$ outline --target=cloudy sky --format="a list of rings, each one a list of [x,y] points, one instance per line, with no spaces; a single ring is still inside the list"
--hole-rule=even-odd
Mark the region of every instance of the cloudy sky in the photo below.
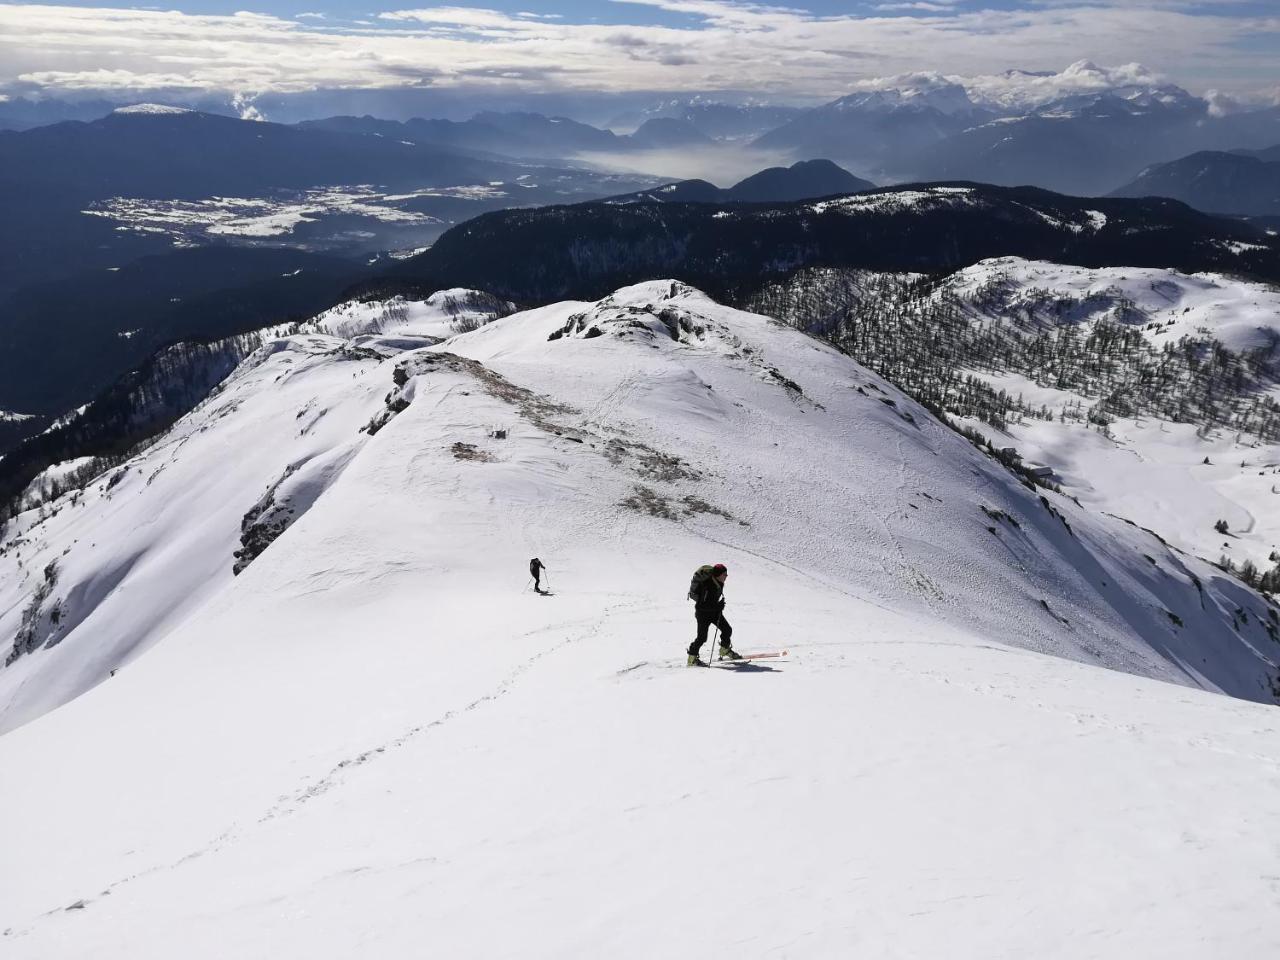
[[[333,90],[496,89],[551,91],[735,91],[800,102],[831,99],[881,77],[917,71],[990,78],[1008,69],[1059,71],[1082,58],[1110,66],[1141,62],[1152,72],[1194,90],[1273,102],[1280,94],[1280,0],[1235,3],[1228,0],[909,0],[865,3],[804,0],[785,6],[726,0],[495,0],[479,5],[384,4],[369,0],[180,0],[178,9],[74,4],[44,5],[0,3],[0,95],[132,95],[257,97]]]

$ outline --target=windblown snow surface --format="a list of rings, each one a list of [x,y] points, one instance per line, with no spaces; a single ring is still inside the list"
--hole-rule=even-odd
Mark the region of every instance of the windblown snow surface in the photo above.
[[[51,637],[1,671],[3,797],[0,945],[13,958],[690,957],[1207,958],[1272,955],[1280,946],[1280,727],[1269,690],[1276,649],[1267,602],[1206,564],[1170,551],[1152,536],[1049,493],[1044,500],[882,380],[815,340],[667,281],[507,317],[424,350],[307,332],[266,346],[166,438],[39,522],[28,516],[5,546],[2,635],[10,636],[51,560],[59,566],[32,622]],[[739,650],[790,649],[784,662],[693,670],[682,666],[693,623],[684,594],[692,568],[715,559],[729,564],[728,611]],[[236,578],[231,572],[244,514],[284,529]],[[554,597],[529,592],[524,567],[535,554],[548,565]]]
[[[1269,558],[1280,549],[1280,445],[1231,429],[1201,430],[1195,423],[1177,423],[1145,416],[1116,418],[1105,434],[1078,422],[1026,420],[1001,431],[975,420],[969,423],[998,444],[1014,446],[1028,460],[1050,465],[1063,489],[1097,511],[1121,516],[1155,530],[1177,547],[1214,560],[1226,555],[1236,566],[1250,560],[1262,571],[1275,565]],[[994,283],[1004,288],[1003,307],[985,320],[1015,314],[1034,319],[1044,312],[1044,296],[1074,300],[1078,305],[1064,317],[1042,322],[1090,325],[1101,318],[1115,319],[1117,308],[1127,307],[1126,317],[1157,347],[1178,342],[1182,337],[1214,339],[1233,351],[1269,350],[1273,363],[1280,367],[1280,288],[1216,274],[1187,274],[1174,270],[1125,267],[1094,269],[1000,257],[957,272],[947,286],[962,295]],[[996,375],[974,371],[994,386],[1054,412],[1076,402],[1088,408],[1097,398],[1038,384],[1016,373]],[[1214,530],[1218,520],[1228,521],[1228,535]],[[1267,391],[1280,401],[1280,384]]]
[[[1117,307],[1124,303],[1132,308],[1130,324],[1139,324],[1153,344],[1173,343],[1184,337],[1210,336],[1236,352],[1275,345],[1280,339],[1280,288],[1214,273],[1187,274],[1173,269],[1129,267],[1088,268],[1012,257],[989,259],[957,272],[948,279],[946,287],[959,294],[971,293],[988,284],[1005,286],[1011,307],[1045,294],[1079,301],[1076,311],[1064,319],[1084,324],[1103,318],[1113,319]]]

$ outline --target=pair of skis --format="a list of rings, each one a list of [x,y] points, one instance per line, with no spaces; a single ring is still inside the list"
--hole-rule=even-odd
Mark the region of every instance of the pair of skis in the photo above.
[[[787,658],[788,650],[759,652],[738,655],[738,659],[709,659],[708,666],[717,667],[731,667],[737,664],[748,664],[759,661],[781,660]]]

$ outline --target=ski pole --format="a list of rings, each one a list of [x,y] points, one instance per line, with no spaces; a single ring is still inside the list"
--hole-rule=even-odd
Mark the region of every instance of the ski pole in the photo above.
[[[714,626],[714,632],[712,640],[713,645],[713,649],[718,648],[718,637],[719,631],[718,620]],[[709,650],[708,655],[708,665],[711,661],[711,654]]]
[[[543,566],[542,571],[545,577],[547,586],[546,591],[547,593],[551,593],[552,591],[549,574],[545,566]]]

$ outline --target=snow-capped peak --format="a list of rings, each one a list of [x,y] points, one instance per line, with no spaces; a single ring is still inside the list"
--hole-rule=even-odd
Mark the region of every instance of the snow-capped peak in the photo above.
[[[930,109],[949,116],[962,116],[973,112],[976,108],[963,85],[936,73],[915,73],[869,81],[835,103],[837,110],[887,111],[901,109],[925,110]]]
[[[968,76],[922,72],[863,80],[853,85],[852,91],[829,105],[838,110],[884,111],[932,109],[949,116],[965,117],[981,110],[1008,117],[1024,116],[1033,111],[1080,109],[1105,97],[1135,106],[1204,106],[1206,102],[1171,84],[1142,65],[1134,63],[1113,67],[1101,66],[1089,60],[1079,60],[1059,72],[1005,71],[996,75]]]
[[[1079,60],[1057,73],[1043,72],[1008,71],[998,75],[950,78],[965,88],[975,103],[1009,115],[1020,115],[1065,100],[1113,96],[1128,100],[1156,91],[1163,96],[1195,103],[1197,99],[1182,89],[1169,84],[1162,78],[1141,64],[1133,63],[1112,67],[1101,66],[1089,60]]]
[[[191,109],[164,104],[150,103],[140,103],[119,107],[113,110],[112,114],[129,115],[172,115],[194,113]]]

